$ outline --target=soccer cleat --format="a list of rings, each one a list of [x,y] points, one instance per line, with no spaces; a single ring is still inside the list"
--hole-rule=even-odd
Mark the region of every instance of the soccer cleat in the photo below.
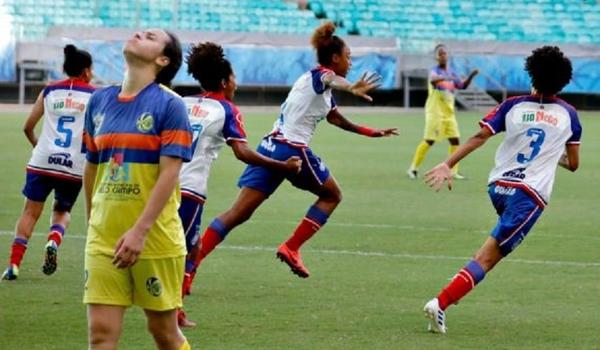
[[[306,278],[309,277],[309,271],[305,267],[301,259],[299,252],[290,250],[285,243],[279,247],[276,255],[281,261],[286,263],[290,268],[293,273],[302,278]]]
[[[408,169],[406,173],[407,174],[409,179],[414,180],[416,180],[418,178],[418,174],[417,170],[413,169]]]
[[[458,173],[453,173],[452,175],[453,179],[460,180],[466,180],[467,178],[463,175],[457,172]]]
[[[42,268],[42,272],[47,275],[51,275],[56,271],[57,265],[57,252],[58,248],[56,244],[53,240],[49,240],[45,247],[44,262]]]
[[[188,319],[187,320],[186,313],[182,310],[184,309],[177,309],[177,318],[178,326],[181,328],[191,328],[196,327],[196,323]]]
[[[440,333],[445,334],[447,330],[445,322],[445,312],[440,308],[439,303],[437,297],[428,301],[424,307],[425,316],[430,319],[428,327],[428,331],[436,333]]]
[[[1,280],[15,280],[18,278],[19,272],[18,266],[14,264],[12,264],[3,272]]]

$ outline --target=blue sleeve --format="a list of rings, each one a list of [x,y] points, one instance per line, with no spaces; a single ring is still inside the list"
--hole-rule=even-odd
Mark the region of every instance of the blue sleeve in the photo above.
[[[515,102],[513,99],[508,99],[496,107],[483,118],[479,123],[481,127],[486,127],[494,134],[505,131],[505,123],[506,115],[510,110],[514,106]]]
[[[314,90],[316,94],[321,94],[325,91],[327,87],[324,83],[323,80],[323,75],[333,72],[329,70],[324,68],[316,68],[312,70],[311,69],[312,82],[313,90]]]
[[[571,122],[571,129],[572,133],[571,137],[567,140],[567,144],[579,144],[581,140],[582,132],[582,127],[578,117],[577,113],[574,109],[569,111]]]
[[[84,117],[84,124],[83,137],[81,149],[81,152],[86,154],[86,159],[91,163],[98,164],[99,158],[98,150],[94,142],[95,132],[96,134],[95,126],[93,118],[95,111],[96,105],[95,100],[97,99],[97,95],[95,92],[90,98],[87,105]]]
[[[337,108],[337,104],[333,95],[331,97],[330,105],[331,103],[330,109],[332,110]]]
[[[160,130],[158,130],[161,140],[160,156],[168,156],[176,158],[180,158],[185,162],[190,161],[192,154],[191,148],[192,140],[192,133],[185,104],[180,97],[174,97],[168,100],[167,106],[159,124]]]
[[[228,144],[231,141],[237,141],[246,142],[246,133],[244,129],[243,123],[243,119],[242,115],[236,106],[224,101],[220,101],[225,111],[225,119],[223,129],[223,136]]]

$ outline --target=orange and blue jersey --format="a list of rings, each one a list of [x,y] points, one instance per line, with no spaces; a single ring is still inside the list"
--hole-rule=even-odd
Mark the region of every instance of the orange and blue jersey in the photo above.
[[[436,66],[430,71],[428,79],[428,96],[425,107],[427,116],[442,118],[449,118],[454,117],[455,103],[454,92],[458,89],[463,89],[464,85],[463,82],[454,71],[449,68],[441,68],[440,66]]]
[[[144,88],[136,97],[125,99],[119,98],[120,86],[112,86],[97,91],[90,100],[85,119],[84,137],[87,161],[98,166],[92,194],[92,205],[88,228],[86,252],[93,254],[103,254],[112,255],[117,241],[128,230],[133,226],[144,209],[154,188],[159,175],[159,162],[161,155],[189,161],[191,157],[192,134],[184,102],[179,96],[165,87],[153,83]],[[178,187],[171,195],[161,213],[148,234],[140,258],[164,258],[185,255],[186,251],[182,227],[177,211],[180,195]]]

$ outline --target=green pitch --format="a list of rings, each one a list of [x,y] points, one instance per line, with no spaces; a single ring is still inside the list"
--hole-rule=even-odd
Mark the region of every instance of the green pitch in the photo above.
[[[598,302],[600,291],[600,247],[597,182],[600,177],[600,114],[582,113],[584,131],[580,170],[573,174],[559,168],[551,204],[522,246],[496,269],[458,306],[450,308],[447,317],[449,331],[446,337],[427,333],[422,307],[475,252],[497,220],[486,193],[486,181],[500,137],[496,137],[460,165],[468,180],[456,183],[454,191],[431,192],[422,181],[408,181],[405,172],[422,133],[421,113],[396,115],[367,113],[348,116],[364,125],[400,127],[401,136],[389,139],[371,139],[344,132],[323,121],[311,147],[321,156],[343,188],[344,200],[326,225],[303,249],[303,259],[313,275],[302,281],[275,259],[276,247],[287,238],[314,199],[312,195],[296,190],[286,183],[256,213],[251,221],[232,232],[224,244],[205,260],[186,305],[187,314],[200,325],[184,332],[195,349],[598,349],[600,345]],[[73,221],[59,253],[59,268],[50,278],[41,273],[42,250],[49,221],[47,211],[36,228],[17,281],[0,283],[0,349],[82,349],[86,347],[86,309],[82,303],[84,240],[83,201],[81,197],[73,213]],[[14,225],[22,205],[21,190],[30,149],[21,131],[24,115],[0,115],[0,261],[2,270],[6,265]],[[226,147],[212,169],[202,228],[231,204],[237,195],[236,181],[243,167]],[[139,308],[128,311],[121,341],[121,349],[150,349],[154,347]],[[246,115],[246,124],[252,146],[269,130],[275,115]],[[475,113],[459,113],[463,140],[477,130]],[[430,151],[423,168],[428,169],[446,157],[447,143],[439,143]]]

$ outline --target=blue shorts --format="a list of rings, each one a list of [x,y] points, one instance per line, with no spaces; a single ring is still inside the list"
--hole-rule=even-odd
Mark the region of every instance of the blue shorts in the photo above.
[[[260,166],[248,165],[238,181],[238,186],[252,188],[270,196],[286,178],[294,186],[301,189],[311,191],[318,191],[329,177],[330,173],[328,169],[318,156],[315,155],[309,147],[295,145],[279,140],[275,140],[270,137],[265,137],[257,148],[257,152],[267,157],[280,161],[284,161],[293,156],[298,156],[302,161],[301,171],[297,174],[290,174]]]
[[[181,219],[185,235],[187,252],[191,252],[192,248],[196,245],[199,239],[200,233],[201,218],[203,210],[204,201],[194,197],[188,196],[182,191],[181,202],[178,211],[180,219]]]
[[[23,195],[29,200],[39,202],[44,202],[53,189],[56,203],[55,208],[56,211],[63,211],[70,212],[75,203],[82,186],[82,182],[75,180],[68,180],[41,174],[31,172],[27,172],[25,185],[22,191]]]
[[[497,224],[491,234],[499,243],[501,254],[505,256],[512,252],[521,243],[542,213],[544,208],[524,191],[518,188],[501,186],[492,183],[489,187],[488,192],[492,202],[499,216]]]

